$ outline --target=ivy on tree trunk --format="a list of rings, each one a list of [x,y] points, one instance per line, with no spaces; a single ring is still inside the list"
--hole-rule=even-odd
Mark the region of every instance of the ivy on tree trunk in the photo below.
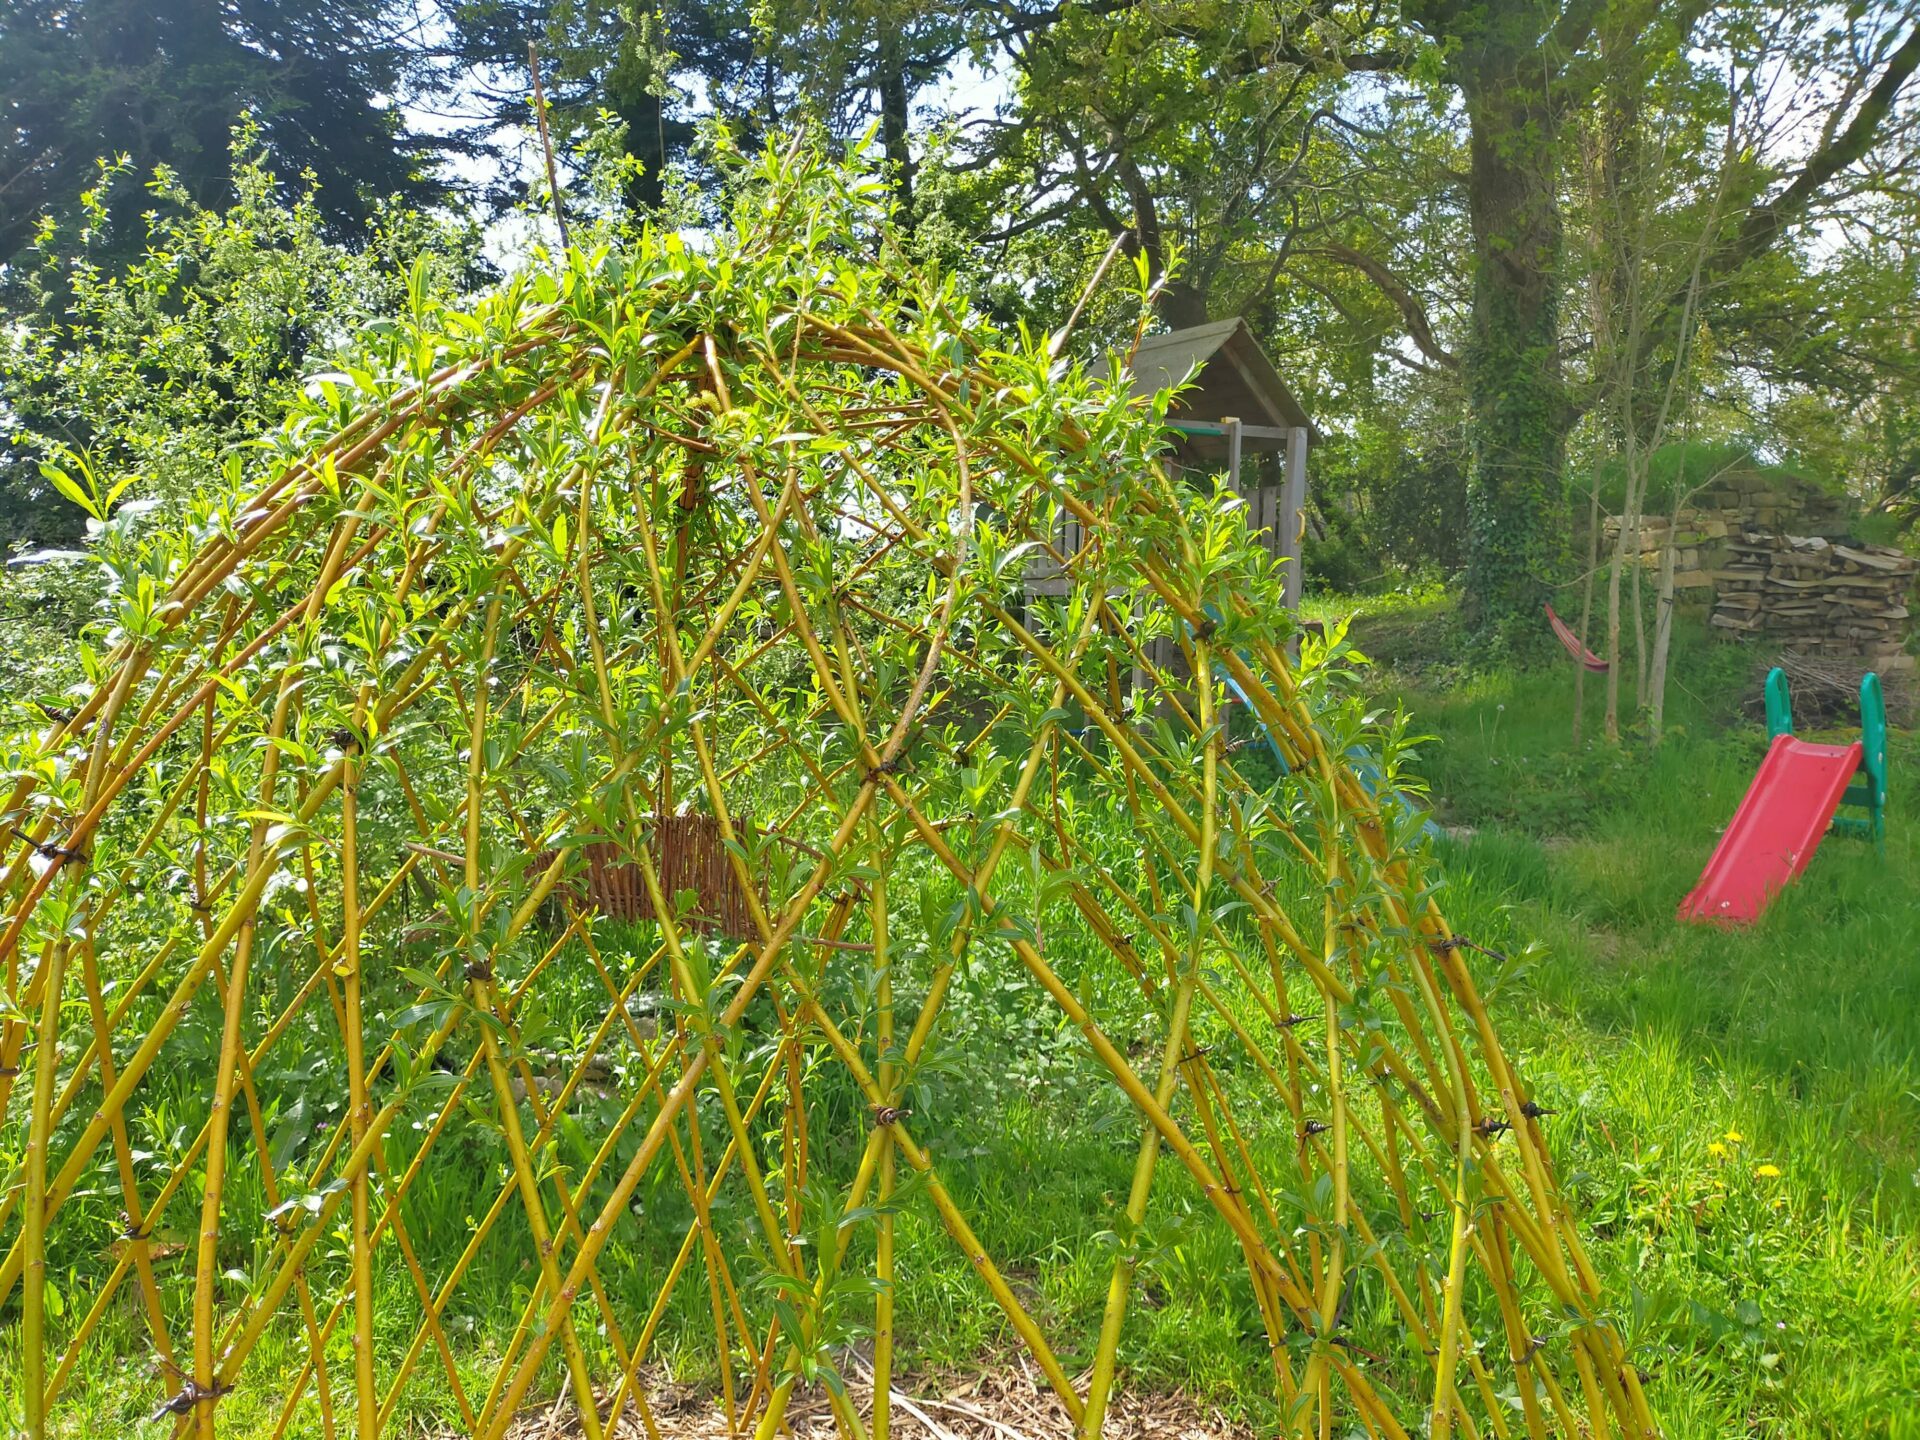
[[[1469,205],[1474,248],[1472,328],[1463,359],[1470,414],[1469,549],[1465,602],[1469,622],[1483,639],[1498,640],[1532,622],[1560,565],[1565,536],[1563,470],[1568,408],[1561,370],[1557,282],[1563,231],[1555,189],[1554,126],[1536,82],[1508,75],[1469,88],[1470,144]]]
[[[1478,641],[1503,648],[1534,634],[1539,607],[1564,566],[1564,456],[1572,416],[1560,358],[1559,291],[1563,236],[1558,190],[1559,162],[1558,84],[1565,56],[1580,46],[1591,24],[1592,9],[1575,2],[1557,14],[1511,0],[1466,6],[1455,0],[1417,0],[1408,13],[1428,34],[1456,46],[1446,71],[1464,99],[1469,128],[1468,211],[1473,243],[1471,320],[1462,366],[1469,414],[1468,553],[1463,610]]]

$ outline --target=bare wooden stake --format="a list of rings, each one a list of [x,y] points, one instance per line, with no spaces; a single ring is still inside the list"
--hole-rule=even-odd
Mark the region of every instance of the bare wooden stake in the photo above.
[[[564,214],[555,158],[550,135],[546,103],[539,64],[536,43],[529,41],[528,52],[539,134],[543,150],[550,197],[556,220],[563,249],[571,249],[569,230]]]

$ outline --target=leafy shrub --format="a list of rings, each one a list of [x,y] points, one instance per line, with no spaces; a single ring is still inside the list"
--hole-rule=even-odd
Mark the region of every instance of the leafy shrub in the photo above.
[[[96,258],[111,247],[108,196],[133,181],[123,163],[101,163],[97,184],[80,198],[84,223],[69,231],[44,223],[29,264],[13,267],[4,284],[8,324],[0,327],[0,380],[9,400],[0,428],[0,550],[17,541],[70,546],[83,538],[85,515],[55,493],[42,466],[80,456],[102,477],[134,477],[123,499],[161,501],[169,511],[214,480],[233,449],[275,426],[294,397],[307,366],[346,345],[366,323],[395,311],[410,291],[449,296],[479,278],[473,229],[395,206],[384,209],[356,249],[330,242],[312,184],[289,206],[250,125],[233,137],[235,202],[223,212],[195,205],[172,172],[162,168],[145,181],[155,206],[145,213],[145,249],[124,268],[105,269]]]

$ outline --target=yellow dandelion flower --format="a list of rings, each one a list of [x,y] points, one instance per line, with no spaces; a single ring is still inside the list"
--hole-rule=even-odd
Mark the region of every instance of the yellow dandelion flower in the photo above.
[[[1707,1150],[1709,1154],[1718,1158],[1723,1158],[1729,1153],[1727,1146],[1719,1141],[1709,1143]]]
[[[1738,1144],[1745,1138],[1738,1132],[1734,1130],[1729,1130],[1725,1136],[1726,1141]]]
[[[1755,1176],[1763,1178],[1779,1178],[1783,1172],[1778,1167],[1772,1164],[1761,1164],[1754,1169]]]

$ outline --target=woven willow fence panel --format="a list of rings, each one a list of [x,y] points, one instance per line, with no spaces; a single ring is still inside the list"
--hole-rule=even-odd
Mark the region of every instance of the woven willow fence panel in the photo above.
[[[1541,1110],[1506,1055],[1423,874],[1415,824],[1350,768],[1353,744],[1392,756],[1395,735],[1367,728],[1335,650],[1291,665],[1278,576],[1232,505],[1162,474],[1154,416],[1026,341],[998,335],[895,255],[860,188],[829,169],[774,159],[710,248],[657,237],[516,281],[467,313],[422,308],[375,336],[189,523],[102,539],[113,594],[86,698],[11,742],[1,950],[8,998],[0,1095],[25,1157],[4,1191],[4,1291],[19,1317],[15,1390],[30,1433],[87,1430],[68,1400],[78,1361],[109,1332],[153,1359],[152,1405],[180,1431],[295,1434],[504,1433],[536,1403],[588,1436],[657,1432],[664,1334],[731,1432],[773,1435],[797,1393],[827,1396],[843,1433],[885,1435],[918,1245],[954,1245],[1064,1415],[1095,1434],[1124,1370],[1142,1232],[1175,1197],[1230,1240],[1277,1427],[1289,1434],[1650,1435],[1654,1425],[1551,1166]],[[1094,1221],[1107,1292],[1071,1373],[1035,1292],[979,1236],[941,1152],[956,1149],[934,1063],[964,992],[1038,1019],[1075,1068],[1051,1116],[1063,1135],[1101,1115],[1132,1184]],[[476,1382],[466,1297],[507,1271],[519,1317]],[[419,1232],[422,1196],[471,1185],[458,1247]],[[1028,566],[1052,561],[1072,578],[1065,598],[1024,597]],[[1147,653],[1172,636],[1187,678],[1154,673]],[[332,1099],[340,1123],[300,1128],[301,1105]],[[1071,516],[1089,539],[1070,557],[1049,543]],[[196,1103],[157,1114],[161,1083]],[[326,1062],[290,1080],[289,1052]]]

